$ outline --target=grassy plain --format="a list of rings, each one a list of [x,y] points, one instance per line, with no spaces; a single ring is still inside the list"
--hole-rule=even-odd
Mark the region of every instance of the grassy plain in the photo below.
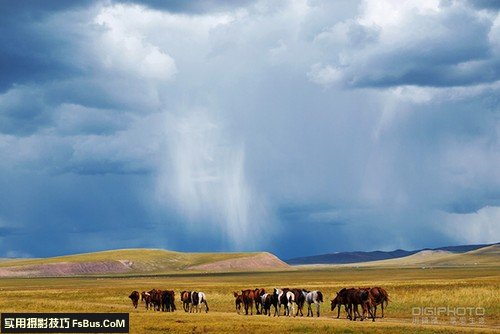
[[[443,333],[498,332],[500,328],[500,266],[469,266],[425,269],[413,267],[395,268],[356,268],[340,267],[318,268],[302,268],[278,272],[228,273],[180,273],[146,276],[129,276],[62,278],[0,278],[0,311],[5,312],[130,312],[131,333],[339,333]],[[234,311],[234,299],[231,292],[253,287],[300,287],[323,290],[326,298],[320,318],[299,317],[295,318],[239,315]],[[335,319],[336,313],[330,311],[329,300],[339,288],[353,286],[383,286],[388,290],[391,300],[384,319],[378,319],[374,324],[370,321],[354,322],[346,320],[343,310],[340,319]],[[200,290],[206,293],[210,308],[209,314],[188,314],[182,310],[172,313],[146,311],[141,303],[136,311],[127,297],[132,290],[148,290],[153,288],[176,290],[177,306],[181,310],[178,292],[182,290]],[[441,306],[460,307],[485,307],[485,317],[457,317],[455,325],[449,316],[438,316],[438,324],[422,324],[423,316],[418,319],[419,324],[413,323],[412,307],[437,307]]]

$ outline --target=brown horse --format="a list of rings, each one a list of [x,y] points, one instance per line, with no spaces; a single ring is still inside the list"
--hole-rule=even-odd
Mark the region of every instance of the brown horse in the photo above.
[[[129,296],[129,297],[131,300],[134,308],[137,308],[138,304],[138,303],[140,296],[138,291],[133,291]]]
[[[242,290],[242,297],[245,310],[245,314],[248,315],[248,309],[250,308],[251,315],[253,315],[253,306],[255,299],[255,290],[248,289],[246,290]]]
[[[141,296],[141,301],[144,301],[146,309],[147,311],[152,306],[151,303],[151,297],[149,293],[150,292],[142,291]]]
[[[360,288],[356,289],[348,289],[347,299],[349,305],[349,309],[351,316],[354,308],[354,318],[350,318],[355,321],[359,317],[362,321],[366,318],[367,312],[371,317],[373,322],[375,320],[374,316],[371,310],[374,303],[371,295],[370,294],[370,288]],[[358,305],[361,305],[362,309],[362,315],[360,315],[358,309]]]
[[[256,314],[261,314],[262,312],[262,301],[261,296],[266,293],[265,289],[263,288],[258,288],[254,289],[254,299],[256,311]]]
[[[382,319],[384,316],[384,307],[387,307],[389,300],[389,296],[386,290],[380,287],[374,287],[369,290],[370,294],[374,305],[373,304],[374,310],[374,317],[376,317],[377,307],[379,305],[381,305],[382,315]]]
[[[151,303],[155,311],[160,311],[161,306],[162,302],[162,297],[161,299],[162,294],[162,290],[151,289],[149,292],[151,299]]]
[[[297,310],[295,315],[298,316],[298,315],[300,311],[300,315],[303,316],[303,312],[302,310],[305,303],[305,293],[310,292],[304,289],[299,289],[295,288],[290,290],[291,291],[294,293],[295,298],[295,302],[297,306]]]
[[[191,292],[187,291],[183,291],[180,293],[182,304],[183,302],[183,308],[185,312],[188,312],[190,307],[191,299]]]
[[[364,319],[360,314],[358,309],[358,305],[363,305],[368,299],[369,295],[368,291],[360,289],[352,288],[340,290],[339,294],[343,297],[341,297],[344,304],[347,304],[348,319],[355,321],[357,317]]]
[[[243,297],[242,295],[237,293],[238,292],[233,292],[233,294],[235,298],[235,303],[236,311],[239,315],[241,311],[241,304],[243,304]]]
[[[339,318],[340,314],[341,306],[344,305],[345,311],[347,314],[347,318],[350,319],[349,316],[347,298],[347,290],[348,289],[344,288],[337,292],[335,297],[331,301],[331,311],[334,311],[336,307],[337,309],[338,307],[338,313],[337,318]]]

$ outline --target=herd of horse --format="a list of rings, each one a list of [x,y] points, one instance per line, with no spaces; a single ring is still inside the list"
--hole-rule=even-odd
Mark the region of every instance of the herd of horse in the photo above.
[[[317,317],[320,317],[320,306],[323,301],[323,294],[319,290],[309,291],[305,289],[289,288],[278,289],[274,288],[271,294],[260,288],[252,289],[242,290],[241,294],[234,292],[236,312],[241,314],[243,305],[246,316],[250,313],[253,316],[253,309],[255,304],[256,314],[272,315],[271,308],[274,307],[274,316],[280,316],[282,306],[283,308],[283,315],[303,316],[303,311],[304,305],[307,305],[307,316],[314,316],[313,305],[315,305]],[[386,290],[380,287],[372,288],[342,288],[331,301],[331,312],[338,308],[337,318],[340,317],[341,306],[343,305],[347,314],[347,318],[355,321],[356,319],[365,320],[368,314],[373,321],[375,321],[377,308],[380,304],[382,312],[382,319],[384,316],[384,309],[388,304],[389,300],[389,296]],[[361,305],[362,313],[358,312]]]
[[[175,292],[172,290],[165,290],[153,289],[149,291],[142,291],[139,295],[139,291],[133,291],[128,297],[132,300],[133,307],[137,308],[139,303],[139,299],[144,302],[146,310],[151,310],[169,312],[173,312],[176,310],[175,301]],[[181,297],[181,301],[185,312],[201,312],[201,307],[203,303],[205,306],[205,310],[207,313],[209,309],[205,294],[203,292],[191,291],[183,291],[180,293]]]
[[[280,316],[282,307],[284,316],[303,316],[303,308],[307,304],[307,316],[314,316],[313,304],[315,306],[317,318],[320,316],[320,306],[323,301],[323,295],[321,291],[292,288],[274,288],[271,293],[262,288],[241,290],[241,293],[233,292],[237,314],[242,313],[242,306],[246,315],[253,315],[254,306],[257,314]],[[354,321],[358,319],[363,320],[369,316],[375,322],[378,305],[381,307],[381,317],[384,318],[384,308],[389,304],[389,296],[386,290],[380,287],[368,288],[344,288],[337,292],[331,301],[331,312],[338,308],[337,318],[340,317],[341,308],[343,305],[348,319]],[[137,308],[140,300],[144,302],[146,310],[172,312],[176,310],[175,303],[175,292],[171,290],[153,290],[140,292],[134,291],[128,296],[132,301],[133,307]],[[196,291],[181,291],[180,296],[184,311],[190,313],[202,311],[202,305],[205,305],[205,312],[209,311],[206,295],[202,292]],[[358,311],[361,306],[361,313]],[[270,311],[274,307],[274,312]]]
[[[242,305],[247,316],[250,309],[250,315],[253,315],[253,307],[255,304],[256,314],[271,315],[271,308],[274,307],[274,316],[280,316],[281,308],[283,306],[285,316],[295,315],[296,317],[299,313],[303,317],[303,308],[306,303],[308,306],[308,311],[307,316],[313,316],[312,304],[316,304],[316,311],[318,318],[320,315],[320,305],[323,301],[323,294],[318,290],[310,291],[303,289],[294,289],[284,288],[282,289],[274,288],[272,293],[268,293],[262,288],[242,290],[241,294],[234,292],[236,311],[240,314]],[[295,305],[298,308],[295,310]]]

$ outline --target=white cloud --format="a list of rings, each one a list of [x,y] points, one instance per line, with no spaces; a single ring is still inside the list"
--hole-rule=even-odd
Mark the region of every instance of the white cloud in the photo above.
[[[449,236],[453,238],[458,242],[466,244],[489,243],[499,242],[500,238],[500,207],[492,206],[486,206],[477,211],[478,212],[463,214],[445,214],[442,226],[442,231]]]
[[[317,63],[312,65],[310,70],[307,74],[310,80],[315,83],[322,85],[327,86],[340,80],[342,76],[341,71],[335,68],[330,65],[324,65]]]
[[[104,7],[95,19],[95,23],[101,26],[100,34],[100,38],[96,41],[95,50],[96,55],[101,59],[103,65],[106,69],[122,71],[122,72],[135,74],[144,79],[164,81],[172,79],[177,71],[174,59],[165,51],[158,46],[153,44],[136,31],[128,27],[129,20],[134,21],[134,16],[145,15],[148,13],[142,8],[137,6],[130,8],[121,5],[117,5],[112,7]]]

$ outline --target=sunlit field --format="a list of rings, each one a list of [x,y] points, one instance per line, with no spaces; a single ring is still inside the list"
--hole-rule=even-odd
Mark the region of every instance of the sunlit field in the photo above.
[[[500,330],[500,298],[498,294],[500,287],[500,267],[490,266],[476,268],[438,268],[432,269],[410,268],[388,268],[384,269],[366,268],[338,268],[318,269],[304,268],[293,271],[265,273],[192,274],[139,277],[130,276],[116,277],[50,278],[0,279],[0,311],[9,312],[130,312],[130,333],[137,333],[238,333],[361,333],[438,333],[461,332],[492,332]],[[270,290],[274,287],[295,287],[321,290],[325,296],[325,302],[322,306],[320,318],[295,317],[270,317],[262,315],[245,316],[235,313],[233,291],[260,286]],[[337,313],[330,310],[329,301],[338,289],[354,286],[381,286],[387,288],[391,300],[383,319],[377,318],[375,323],[367,320],[353,322],[345,319],[346,315],[342,309],[341,319],[336,319]],[[149,290],[153,288],[176,290],[177,311],[173,313],[146,311],[142,303],[134,310],[128,296],[132,290]],[[412,307],[443,307],[484,307],[484,317],[473,316],[461,317],[440,316],[436,319],[412,316]],[[190,314],[183,311],[179,298],[180,290],[193,290],[206,292],[210,309],[209,313]]]

